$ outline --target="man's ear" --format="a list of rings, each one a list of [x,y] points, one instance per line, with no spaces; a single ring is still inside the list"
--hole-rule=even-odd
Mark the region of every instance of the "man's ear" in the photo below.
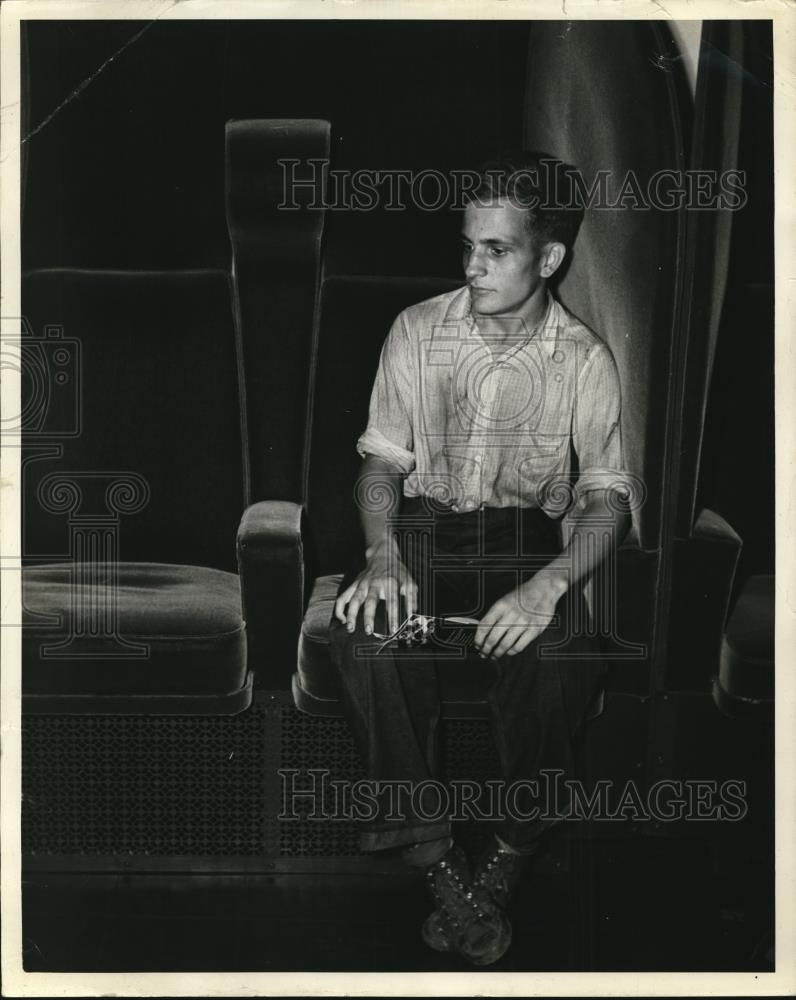
[[[556,272],[561,265],[566,255],[566,248],[561,242],[554,242],[546,244],[542,251],[540,263],[540,273],[541,277],[548,279]]]

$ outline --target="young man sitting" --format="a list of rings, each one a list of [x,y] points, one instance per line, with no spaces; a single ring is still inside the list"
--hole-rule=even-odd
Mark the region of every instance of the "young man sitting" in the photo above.
[[[368,424],[356,446],[364,459],[356,486],[367,549],[343,579],[332,620],[332,655],[342,680],[344,708],[370,780],[422,782],[438,777],[440,703],[434,659],[446,651],[433,640],[409,649],[384,641],[412,613],[477,619],[470,655],[481,656],[484,671],[491,671],[488,698],[492,728],[506,783],[523,781],[527,799],[502,824],[473,869],[452,837],[450,820],[430,819],[426,807],[392,816],[385,805],[361,837],[365,851],[398,846],[408,864],[423,867],[435,906],[423,926],[423,939],[435,950],[456,952],[477,966],[495,963],[511,944],[511,925],[505,911],[509,896],[541,836],[560,819],[546,814],[535,787],[545,769],[573,777],[573,746],[605,673],[588,630],[583,584],[626,534],[630,517],[617,496],[631,492],[624,466],[620,425],[620,389],[615,362],[607,345],[556,301],[548,287],[573,245],[584,211],[570,200],[566,165],[542,154],[525,155],[485,167],[463,213],[462,248],[466,286],[412,306],[397,316],[384,345],[371,397]],[[569,538],[562,544],[561,520],[566,512]]]

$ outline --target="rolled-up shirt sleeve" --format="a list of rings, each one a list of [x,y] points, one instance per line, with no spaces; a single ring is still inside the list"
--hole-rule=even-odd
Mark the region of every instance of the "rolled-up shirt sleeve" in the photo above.
[[[617,367],[609,349],[604,344],[596,344],[591,349],[579,376],[573,426],[573,443],[578,459],[579,475],[575,487],[578,502],[582,501],[587,493],[594,490],[613,489],[630,499],[634,494],[633,476],[626,470],[621,428],[621,391]]]
[[[403,314],[399,314],[393,324],[383,346],[371,396],[367,428],[358,439],[356,447],[360,455],[370,454],[383,459],[407,475],[415,469],[413,408],[415,358],[413,358]]]

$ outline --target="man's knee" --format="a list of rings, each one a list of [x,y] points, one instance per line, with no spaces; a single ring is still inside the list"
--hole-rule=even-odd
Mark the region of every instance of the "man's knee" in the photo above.
[[[365,632],[361,612],[355,624],[354,630],[349,632],[346,625],[334,618],[331,623],[329,632],[330,638],[330,651],[333,662],[342,670],[347,671],[354,669],[366,669],[372,666],[380,648],[384,642],[383,638],[378,638]]]

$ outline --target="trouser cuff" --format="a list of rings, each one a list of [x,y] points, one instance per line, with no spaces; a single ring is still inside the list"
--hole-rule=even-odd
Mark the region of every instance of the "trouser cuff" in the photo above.
[[[412,844],[450,837],[451,833],[450,823],[446,821],[434,824],[425,824],[408,827],[404,826],[391,830],[364,831],[360,835],[360,849],[364,852],[369,852],[397,847],[405,847]]]

